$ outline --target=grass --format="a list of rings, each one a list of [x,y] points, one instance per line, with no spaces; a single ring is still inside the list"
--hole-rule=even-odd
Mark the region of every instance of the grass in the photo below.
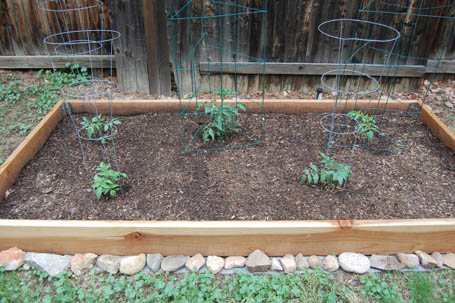
[[[153,274],[141,273],[131,277],[92,272],[88,274],[78,277],[68,272],[54,277],[49,276],[36,270],[9,272],[0,269],[0,303],[21,302],[133,302],[137,303],[154,302],[234,302],[256,303],[265,302],[309,302],[349,302],[454,302],[455,271],[444,271],[424,273],[399,273],[375,274],[362,276],[352,275],[339,276],[327,275],[318,270],[301,274],[258,275],[240,273],[224,276],[220,275],[190,273],[185,275]]]

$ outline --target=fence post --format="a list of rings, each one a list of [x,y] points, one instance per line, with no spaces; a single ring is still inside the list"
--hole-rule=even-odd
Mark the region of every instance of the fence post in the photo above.
[[[167,32],[167,24],[164,1],[158,1],[142,0],[143,5],[145,33],[147,52],[147,61],[149,73],[149,82],[151,93],[170,96],[171,89],[171,85],[169,59],[169,50]]]
[[[170,95],[171,88],[167,34],[166,19],[164,6],[158,1],[147,0],[137,1],[113,0],[110,9],[113,28],[117,30],[121,33],[121,37],[115,49],[117,73],[120,88],[121,92],[150,94],[157,95]]]

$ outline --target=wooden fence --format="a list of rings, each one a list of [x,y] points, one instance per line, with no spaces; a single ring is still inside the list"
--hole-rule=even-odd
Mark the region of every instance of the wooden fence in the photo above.
[[[446,46],[442,38],[447,36],[454,23],[453,19],[413,17],[413,10],[408,10],[403,14],[359,13],[359,9],[366,7],[366,0],[268,0],[267,29],[263,31],[261,25],[263,14],[251,14],[239,17],[235,33],[233,22],[222,25],[223,36],[229,44],[236,34],[238,38],[238,50],[249,56],[262,57],[264,40],[267,62],[276,63],[267,68],[266,89],[287,89],[298,90],[310,83],[318,84],[320,71],[327,70],[338,58],[338,41],[321,35],[317,28],[322,21],[338,18],[368,18],[400,29],[417,24],[408,46],[402,53],[409,57],[399,63],[414,66],[410,69],[402,68],[404,77],[421,77],[433,63],[415,58],[441,58],[445,60],[442,71],[446,73],[455,73],[455,39],[451,38]],[[160,94],[168,94],[171,87],[172,65],[175,69],[169,16],[189,0],[172,0],[172,7],[169,7],[169,0],[103,0],[104,6],[100,11],[71,15],[67,21],[49,17],[37,7],[41,0],[0,0],[0,68],[32,68],[48,67],[50,61],[43,57],[35,57],[41,60],[30,60],[29,56],[48,55],[42,41],[46,35],[60,31],[66,22],[70,29],[115,29],[120,31],[122,36],[115,49],[118,78],[122,89],[126,91]],[[176,58],[182,58],[190,51],[188,22],[175,24]],[[257,69],[242,71],[238,78],[241,91],[253,91],[262,86]],[[396,0],[393,7],[408,6],[409,2],[427,7],[444,6],[451,0]],[[194,0],[190,4],[186,13],[197,15],[204,9],[202,0]],[[262,9],[265,1],[255,0],[235,0],[238,5]],[[207,59],[207,50],[202,48],[195,52],[195,61],[202,69]],[[455,8],[443,8],[430,11],[434,15],[454,16]],[[385,54],[378,52],[369,58],[367,63],[376,64],[384,63]],[[201,36],[201,21],[192,21],[192,37]],[[234,62],[233,55],[225,52],[223,62]],[[381,0],[371,6],[371,10],[381,10]],[[73,0],[77,5],[91,0]],[[383,32],[377,31],[377,37],[384,36]],[[214,31],[212,39],[220,38]]]

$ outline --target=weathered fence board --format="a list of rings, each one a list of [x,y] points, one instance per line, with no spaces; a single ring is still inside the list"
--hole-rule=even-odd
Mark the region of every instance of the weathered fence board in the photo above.
[[[268,0],[267,33],[262,30],[263,14],[250,14],[239,16],[235,22],[227,17],[223,20],[221,33],[224,47],[234,49],[238,52],[253,57],[262,57],[264,51],[262,42],[266,41],[265,48],[267,63],[337,63],[338,41],[324,36],[316,29],[321,22],[335,18],[366,18],[400,29],[405,27],[403,38],[396,50],[405,56],[395,60],[395,64],[426,66],[426,72],[434,72],[434,63],[419,58],[441,58],[446,61],[439,65],[439,72],[454,73],[455,39],[441,39],[449,36],[455,21],[451,19],[423,18],[415,16],[412,9],[406,10],[399,6],[408,6],[408,0],[397,0],[388,9],[396,10],[399,14],[386,14],[378,12],[384,8],[384,1],[375,1],[371,8],[372,12],[363,12],[358,9],[365,8],[367,1],[358,0],[348,1],[326,0]],[[135,70],[136,74],[123,75],[119,72],[119,79],[126,90],[133,89],[132,82],[142,90],[157,93],[166,92],[170,86],[170,73],[169,60],[173,64],[172,37],[165,32],[170,28],[169,15],[184,5],[189,0],[172,0],[172,8],[168,0],[156,1],[145,1],[103,0],[104,6],[100,11],[80,12],[71,14],[65,21],[50,15],[37,8],[41,1],[29,0],[0,0],[0,56],[10,56],[47,55],[46,49],[42,41],[45,36],[66,29],[119,29],[124,37],[117,61],[118,69],[122,71]],[[180,60],[190,52],[191,39],[196,42],[201,36],[204,29],[201,19],[190,23],[182,22],[175,24],[174,35],[176,46],[176,57]],[[302,77],[308,69],[277,74],[282,69],[270,64],[271,76],[267,76],[266,89],[291,87],[299,89],[313,81],[312,76],[303,81]],[[260,86],[261,79],[253,72],[243,72],[244,66],[241,71],[245,76],[238,77],[238,86],[249,92]],[[194,52],[194,56],[183,68],[191,67],[192,61],[197,65],[201,62],[206,62],[219,51],[202,46]],[[373,51],[356,59],[368,64],[384,64],[387,60],[387,54]],[[182,15],[201,15],[203,11],[210,12],[210,8],[202,7],[203,0],[194,0],[182,11]],[[181,72],[181,86],[191,89],[200,79],[200,73]],[[219,24],[214,20],[206,23],[211,43],[218,43],[221,35],[216,33]],[[254,0],[236,0],[237,5],[263,9],[264,1]],[[423,7],[443,6],[451,0],[422,0],[417,2]],[[455,8],[427,10],[436,15],[455,15]],[[234,62],[234,55],[225,51],[222,62]],[[373,37],[382,39],[386,34],[379,30]],[[237,62],[248,62],[248,58],[237,56]],[[233,12],[232,6],[226,6],[226,13]],[[413,72],[400,69],[403,76]],[[120,1],[126,10],[117,10]],[[226,74],[226,81],[232,83],[232,77]],[[350,47],[345,47],[344,54],[350,52]],[[117,11],[110,17],[109,11]],[[73,0],[78,4],[85,1]],[[120,18],[120,23],[113,19]]]
[[[67,62],[76,62],[83,67],[104,68],[109,68],[111,63],[115,66],[115,62],[111,62],[111,56],[105,55],[89,56],[85,55],[68,57],[66,56],[57,56],[38,55],[34,56],[0,56],[0,69],[31,69],[54,68],[64,68]]]

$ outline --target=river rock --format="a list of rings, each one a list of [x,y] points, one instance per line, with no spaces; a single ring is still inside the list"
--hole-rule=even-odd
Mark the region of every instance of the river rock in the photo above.
[[[269,268],[273,271],[277,271],[278,272],[283,271],[283,267],[281,266],[280,261],[278,258],[272,258],[271,268]]]
[[[329,255],[325,257],[324,260],[322,264],[322,268],[326,271],[330,272],[334,272],[338,270],[339,268],[339,264],[336,256],[330,255]]]
[[[97,255],[92,253],[87,253],[85,254],[77,254],[72,257],[70,262],[70,266],[73,273],[77,275],[81,275],[89,271],[95,265],[96,261]]]
[[[301,271],[309,268],[309,264],[305,257],[300,253],[295,257],[296,264],[297,266],[297,270]]]
[[[5,270],[10,271],[15,270],[22,266],[24,263],[25,256],[25,252],[23,250],[16,247],[11,247],[10,249],[4,250],[0,252],[0,266],[5,265]]]
[[[119,269],[120,273],[127,275],[134,275],[138,273],[143,270],[146,264],[146,255],[144,254],[138,254],[140,255],[132,256],[128,256],[121,259]]]
[[[296,261],[294,256],[291,254],[287,254],[281,258],[280,261],[283,269],[285,273],[291,273],[296,271],[297,267]]]
[[[370,262],[367,256],[357,253],[350,252],[346,252],[339,255],[338,259],[340,267],[345,271],[360,274],[362,274],[367,273],[370,267]]]
[[[197,272],[204,266],[205,262],[204,258],[201,254],[197,254],[192,257],[188,258],[185,264],[185,267],[191,272]]]
[[[311,256],[310,256],[308,260],[309,266],[310,268],[314,269],[322,267],[322,262],[319,256],[313,255]]]
[[[400,270],[405,267],[405,265],[399,262],[397,258],[393,256],[383,255],[373,255],[369,258],[370,262],[370,267],[386,271],[395,270]]]
[[[230,270],[228,269],[239,268],[244,267],[246,262],[246,258],[242,256],[230,256],[225,259],[225,264],[224,268]]]
[[[432,269],[437,267],[437,263],[435,259],[426,253],[422,251],[419,250],[414,253],[419,257],[422,267],[423,267],[427,269]]]
[[[99,256],[96,262],[96,265],[107,272],[111,274],[115,274],[119,271],[120,265],[120,261],[124,257],[105,254],[100,256]]]
[[[224,265],[224,260],[222,257],[214,256],[208,256],[206,266],[209,271],[213,274],[217,274],[223,269]]]
[[[442,268],[444,263],[444,259],[442,255],[438,252],[433,252],[431,255],[431,256],[436,261],[437,265],[438,268]]]
[[[255,250],[254,252],[250,253],[246,261],[246,266],[249,272],[266,272],[270,269],[271,265],[271,261],[269,257],[263,252],[260,250]]]
[[[163,259],[163,257],[160,253],[157,253],[153,254],[147,254],[147,265],[150,269],[153,272],[157,272],[159,271],[161,267],[161,263]]]
[[[181,255],[177,255],[179,256],[168,256],[164,258],[163,259],[161,263],[161,269],[165,272],[174,272],[184,267],[186,262],[189,257]]]
[[[450,268],[455,269],[455,254],[453,253],[448,253],[444,256],[443,261],[444,265],[448,266]]]
[[[398,253],[397,256],[398,259],[405,267],[410,268],[415,268],[419,266],[420,262],[419,263],[419,258],[414,254],[410,254]]]
[[[16,247],[13,247],[6,250],[0,252],[0,266],[4,265],[6,271],[13,271],[17,269],[24,264],[24,261],[26,253],[20,249]]]
[[[70,261],[72,257],[70,256],[66,256],[54,254],[40,253],[34,253],[30,252],[25,254],[25,262],[39,270],[46,273],[51,276],[55,276],[60,273],[64,272],[68,269]]]

